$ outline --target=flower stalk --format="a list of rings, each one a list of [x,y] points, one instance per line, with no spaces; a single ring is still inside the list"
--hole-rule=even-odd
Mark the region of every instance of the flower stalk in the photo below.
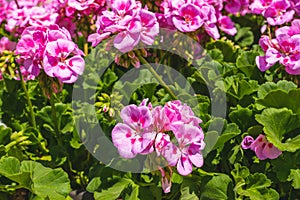
[[[18,70],[20,79],[22,87],[25,93],[26,98],[28,106],[29,106],[29,113],[32,125],[34,128],[35,129],[37,130],[35,115],[32,103],[30,99],[30,97],[25,83],[21,70],[19,65]]]
[[[151,73],[155,78],[166,90],[169,94],[173,100],[176,100],[177,98],[175,94],[173,92],[169,87],[163,80],[156,72],[152,67],[147,61],[145,58],[140,55],[138,55],[138,57],[140,61]]]

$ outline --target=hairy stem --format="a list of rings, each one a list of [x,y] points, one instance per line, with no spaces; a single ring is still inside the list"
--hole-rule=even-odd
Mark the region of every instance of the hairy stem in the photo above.
[[[51,112],[53,123],[55,132],[58,138],[58,143],[61,143],[59,135],[60,134],[59,131],[58,123],[56,114],[56,110],[55,103],[54,95],[52,92],[50,95]]]
[[[32,125],[34,128],[35,129],[37,130],[35,115],[32,103],[30,99],[30,98],[25,82],[23,77],[21,71],[20,67],[18,67],[18,70],[21,83],[23,89],[25,93],[26,98],[28,106],[29,106],[29,113]]]

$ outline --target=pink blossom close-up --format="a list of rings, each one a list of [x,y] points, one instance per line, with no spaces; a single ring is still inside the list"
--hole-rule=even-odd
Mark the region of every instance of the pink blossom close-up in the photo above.
[[[274,159],[278,157],[283,153],[271,143],[267,141],[266,137],[264,135],[260,134],[255,140],[250,136],[247,136],[243,139],[242,146],[243,149],[250,149],[254,151],[257,157],[261,160],[270,159]]]

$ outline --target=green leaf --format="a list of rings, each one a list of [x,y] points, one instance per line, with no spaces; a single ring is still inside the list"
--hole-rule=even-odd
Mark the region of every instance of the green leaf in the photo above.
[[[92,179],[89,183],[86,189],[88,191],[92,193],[96,191],[100,186],[101,185],[101,181],[100,177],[96,177]]]
[[[214,49],[218,49],[222,52],[224,59],[225,62],[235,62],[236,57],[235,52],[236,54],[236,50],[233,43],[229,41],[224,41],[218,40],[207,44],[207,49],[210,50]]]
[[[218,148],[223,147],[224,144],[232,138],[240,134],[241,132],[237,125],[234,123],[230,123],[229,125],[228,123],[226,128],[218,138],[217,142],[216,143],[213,148],[213,149],[217,149]]]
[[[127,200],[138,200],[141,198],[138,197],[139,193],[139,186],[138,185],[134,185],[133,188],[132,192],[131,193],[131,194]]]
[[[275,172],[278,179],[282,182],[286,182],[290,174],[291,169],[296,169],[298,164],[300,164],[299,156],[295,155],[295,153],[291,153],[287,152],[281,156],[276,159],[271,160],[271,163],[273,167],[273,171]],[[282,164],[283,162],[284,164],[284,165]]]
[[[239,199],[247,199],[243,197],[248,197],[252,200],[257,200],[266,199],[277,200],[279,199],[279,195],[274,189],[270,188],[271,184],[271,180],[269,180],[265,174],[259,173],[250,174],[249,170],[248,168],[237,163],[238,164],[234,164],[235,168],[231,173],[233,176],[235,181],[235,185],[234,190],[240,197]]]
[[[279,90],[285,91],[287,94],[290,90],[298,88],[297,87],[297,85],[290,81],[282,80],[281,80],[276,83],[272,82],[268,82],[261,85],[258,90],[258,98],[261,99],[262,99],[272,91]]]
[[[17,182],[20,186],[29,190],[33,193],[39,197],[44,198],[48,198],[51,200],[64,200],[69,193],[71,189],[70,188],[70,183],[67,174],[61,169],[53,169],[44,167],[42,164],[32,161],[23,161],[20,163],[16,158],[12,157],[9,157],[0,159],[0,174],[15,182]]]
[[[249,95],[257,91],[258,87],[259,89],[258,82],[254,80],[247,80],[243,74],[239,73],[239,74],[232,76],[230,76],[226,77],[221,83],[220,81],[216,82],[216,86],[222,88],[221,85],[224,84],[225,88],[224,88],[226,92],[235,98],[239,100],[241,100],[244,96]]]
[[[223,61],[224,56],[223,55],[221,50],[217,49],[211,49],[213,50],[209,50],[208,53],[210,55],[211,59],[215,60],[220,62]]]
[[[68,132],[73,132],[74,126],[74,121],[72,117],[72,113],[70,105],[71,104],[57,103],[55,105],[57,122],[59,130],[64,134]],[[37,116],[44,122],[43,125],[45,128],[48,124],[49,125],[53,128],[54,128],[54,124],[51,111],[51,106],[46,106],[41,109],[41,110],[37,112]]]
[[[299,114],[300,114],[300,109],[299,105],[300,99],[300,89],[290,89],[289,92],[288,92],[281,90],[277,90],[269,91],[267,95],[265,95],[263,99],[258,99],[256,102],[256,104],[258,104],[262,106],[261,108],[267,108],[271,107],[276,108],[283,108],[285,107],[291,109],[294,113]]]
[[[21,171],[24,172],[30,173],[31,181],[32,182],[31,189],[33,193],[40,197],[46,198],[47,197],[51,200],[64,200],[66,196],[70,193],[71,189],[70,188],[70,184],[67,173],[65,172],[61,169],[55,169],[47,168],[42,165],[39,163],[32,161],[23,161],[21,164]]]
[[[95,192],[94,195],[95,200],[102,200],[113,199],[117,199],[121,194],[125,188],[129,185],[130,181],[125,179],[122,179],[116,183],[111,187],[106,190],[102,190],[101,192]]]
[[[263,129],[266,134],[268,140],[272,143],[279,149],[282,151],[287,151],[294,152],[300,148],[300,135],[290,138],[288,133],[296,129],[300,128],[300,117],[292,112],[292,111],[286,108],[278,109],[273,108],[269,108],[264,110],[261,114],[255,116],[257,121],[265,127]]]
[[[199,191],[199,186],[195,180],[188,178],[184,178],[183,182],[180,188],[181,196],[180,195],[180,200],[197,200],[200,198],[198,198],[197,194]]]
[[[292,185],[294,188],[295,189],[300,189],[300,169],[291,169],[290,174],[287,180],[290,181],[292,181]]]
[[[235,123],[240,127],[242,131],[245,131],[250,127],[256,124],[256,122],[254,118],[252,110],[248,108],[244,108],[238,105],[237,106],[237,107],[229,113],[229,117],[231,121]]]
[[[230,177],[228,175],[224,174],[220,174],[217,176],[215,176],[210,179],[201,191],[201,193],[200,200],[213,200],[217,199],[219,200],[228,199],[228,194],[227,196],[229,183],[233,182],[232,181]]]
[[[236,64],[237,68],[241,70],[246,76],[250,78],[253,74],[254,70],[258,69],[257,68],[255,61],[256,56],[260,55],[256,52],[250,51],[246,51],[248,52],[242,52],[237,58],[237,60]]]
[[[172,183],[178,183],[179,184],[183,182],[183,177],[180,175],[174,172],[173,171],[172,178]]]
[[[237,33],[234,38],[237,43],[240,44],[238,45],[242,47],[251,46],[249,45],[253,44],[254,40],[254,36],[252,32],[250,27],[243,27],[238,29]]]

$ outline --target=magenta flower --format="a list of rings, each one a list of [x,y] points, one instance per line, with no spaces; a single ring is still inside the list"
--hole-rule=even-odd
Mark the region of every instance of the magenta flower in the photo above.
[[[74,52],[75,48],[75,44],[71,41],[67,40],[59,39],[58,40],[51,42],[49,42],[46,46],[46,54],[43,60],[44,68],[45,73],[49,76],[52,77],[57,77],[61,82],[66,83],[73,83],[77,80],[78,76],[82,74],[84,69],[84,65],[85,65],[83,58],[79,55],[74,56],[70,58],[68,58],[71,53]]]
[[[71,35],[65,28],[61,28],[55,24],[50,26],[34,26],[26,28],[23,33],[17,45],[16,49],[16,53],[20,55],[20,62],[31,75],[36,76],[40,73],[40,70],[44,70],[47,75],[51,77],[55,77],[59,79],[62,83],[72,83],[76,81],[78,76],[82,74],[85,65],[84,61],[82,57],[83,53],[71,39]]]
[[[204,141],[203,143],[204,135],[201,129],[196,127],[190,124],[185,124],[181,122],[172,124],[172,130],[178,143],[178,147],[170,141],[163,149],[161,153],[165,158],[171,166],[177,166],[177,171],[182,175],[187,175],[191,173],[193,164],[198,167],[201,167],[203,164],[203,157],[201,153],[205,146]]]
[[[155,135],[149,130],[148,130],[152,122],[152,118],[151,113],[148,107],[144,106],[129,105],[123,108],[121,112],[121,118],[123,119],[123,123],[118,123],[112,131],[112,139],[114,144],[117,148],[121,156],[125,158],[131,158],[135,157],[138,153],[150,153],[154,149],[148,146],[153,142]]]
[[[203,21],[200,16],[200,9],[196,6],[190,3],[182,5],[178,11],[178,16],[174,16],[173,18],[173,22],[176,28],[181,31],[184,32],[191,32],[196,30],[202,26],[203,22]]]
[[[267,36],[262,36],[259,43],[263,50],[264,50],[265,54],[264,56],[257,56],[256,61],[258,67],[262,72],[268,69],[278,62],[285,66],[285,70],[290,74],[294,74],[296,75],[300,74],[300,64],[299,66],[300,54],[299,48],[300,40],[300,27],[299,29],[300,20],[294,20],[291,26],[285,26],[280,28],[275,31],[276,38],[272,39]]]
[[[152,45],[156,36],[159,34],[159,25],[156,18],[155,14],[147,10],[143,9],[141,9],[139,15],[140,15],[141,29],[141,41],[146,44],[148,45]]]
[[[296,11],[292,10],[292,5],[290,1],[288,0],[254,0],[252,4],[250,6],[250,10],[255,14],[260,14],[264,16],[267,20],[268,23],[273,26],[277,25],[281,25],[292,20],[295,12]]]
[[[244,138],[241,145],[243,149],[247,149],[251,148],[251,144],[255,141],[254,140],[251,136],[248,136],[244,137]]]
[[[181,121],[182,122],[186,124],[191,124],[194,126],[199,127],[199,123],[200,123],[203,121],[197,117],[195,117],[193,112],[190,107],[185,104],[182,104],[181,101],[177,100],[174,101],[168,102],[164,107],[165,112],[170,124]]]
[[[233,14],[241,13],[241,15],[244,15],[248,13],[249,11],[249,0],[226,0],[227,4],[226,2],[225,10],[230,13]]]
[[[114,39],[114,46],[123,53],[131,51],[139,42],[140,38],[141,26],[140,22],[136,20],[131,20],[133,21],[130,21],[127,27],[127,30],[120,32]]]
[[[7,31],[12,32],[18,31],[20,33],[28,26],[48,26],[55,23],[58,16],[58,14],[53,6],[53,3],[46,1],[18,1],[19,7],[19,9],[17,6],[14,1],[12,1],[7,8],[6,13],[6,17],[7,23],[6,21],[5,27]]]
[[[218,19],[219,28],[224,32],[230,35],[235,35],[237,33],[237,29],[235,28],[234,24],[231,19],[227,16],[223,16]]]
[[[42,60],[43,58],[46,39],[47,38],[46,33],[47,28],[41,27],[29,27],[24,30],[18,43],[16,47],[16,54],[20,54],[21,58],[21,62],[22,62],[26,70],[33,75],[37,77],[40,72],[40,69],[42,69]]]
[[[242,146],[243,149],[249,149],[249,148],[254,151],[256,155],[260,160],[264,160],[268,158],[270,159],[274,159],[281,155],[283,153],[278,149],[271,143],[269,143],[264,135],[260,134],[255,140],[250,136],[247,136],[243,139]]]
[[[76,9],[77,10],[81,11],[87,9],[90,5],[94,3],[94,0],[68,0],[68,6],[69,6]]]
[[[155,14],[151,12],[146,9],[142,9],[141,3],[134,0],[124,1],[126,0],[113,0],[110,5],[111,11],[107,10],[102,12],[102,16],[98,16],[96,24],[97,28],[97,33],[92,34],[88,37],[88,41],[92,42],[92,46],[95,46],[105,39],[112,35],[115,35],[113,42],[115,48],[116,48],[123,53],[125,53],[133,50],[136,45],[141,41],[145,44],[150,45],[154,42],[154,38],[158,35],[159,31],[159,25],[156,18]],[[133,59],[136,67],[140,66],[137,60]]]
[[[6,50],[11,51],[15,50],[16,46],[16,43],[11,41],[6,37],[2,37],[0,40],[0,53],[1,53]]]

